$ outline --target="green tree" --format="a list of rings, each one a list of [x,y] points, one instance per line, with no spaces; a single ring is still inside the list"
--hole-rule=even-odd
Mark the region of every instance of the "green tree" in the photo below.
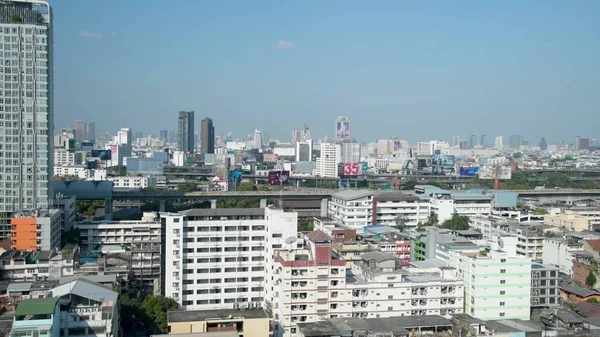
[[[250,182],[244,182],[237,186],[236,191],[242,191],[240,192],[249,191],[257,191],[258,189],[256,185],[254,183]]]
[[[397,215],[394,220],[394,227],[399,230],[402,231],[404,230],[408,221],[407,217],[403,215],[399,214],[401,215]]]
[[[177,191],[182,192],[191,192],[197,190],[197,185],[195,182],[191,181],[187,181],[182,184],[177,185]]]
[[[114,174],[118,176],[125,176],[127,172],[126,167],[121,165],[118,165],[113,167],[112,168],[113,175]]]
[[[546,209],[542,208],[535,208],[533,211],[534,214],[539,215],[543,215],[548,214],[548,211]]]
[[[68,231],[63,233],[62,236],[61,241],[63,246],[70,243],[76,244],[80,244],[81,237],[81,233],[79,228],[73,227],[75,228],[72,228]]]
[[[158,295],[151,295],[146,297],[140,306],[144,314],[148,317],[148,321],[151,323],[150,330],[153,334],[157,334],[161,333],[164,334],[168,332],[167,312],[179,310],[177,302],[171,298]]]
[[[104,206],[104,201],[102,200],[77,200],[76,203],[76,212],[78,215],[87,216],[93,216],[98,208],[103,208]]]
[[[301,232],[308,232],[313,230],[314,228],[314,218],[312,217],[306,217],[302,218],[298,218],[298,231]]]
[[[150,186],[145,188],[142,190],[145,192],[155,192],[159,190],[155,187]]]
[[[523,157],[523,153],[521,152],[515,152],[517,153],[513,153],[513,155],[512,155],[514,159],[518,159]]]
[[[262,185],[257,189],[260,191],[272,191],[271,187],[270,187],[266,185]]]
[[[590,288],[592,288],[596,285],[597,279],[596,275],[594,274],[593,270],[590,270],[587,277],[586,278],[585,284]]]
[[[470,224],[471,220],[466,216],[459,215],[455,213],[451,218],[444,221],[441,227],[446,229],[455,230],[467,230],[470,228]]]
[[[545,186],[549,188],[559,187],[571,187],[572,183],[568,176],[562,173],[553,172],[549,174],[548,175],[546,179]]]
[[[427,221],[422,225],[425,226],[434,226],[438,224],[439,223],[439,219],[437,214],[432,210],[429,215]]]

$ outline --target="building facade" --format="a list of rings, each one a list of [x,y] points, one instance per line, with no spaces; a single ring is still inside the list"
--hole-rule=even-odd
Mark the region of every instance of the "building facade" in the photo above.
[[[12,228],[10,240],[11,240],[11,249],[27,250],[31,251],[36,250],[43,250],[50,251],[61,247],[61,234],[64,227],[62,213],[61,209],[51,209],[49,210],[43,210],[23,211],[12,216],[11,223]]]
[[[335,178],[339,176],[339,169],[338,165],[341,161],[341,148],[340,144],[332,143],[327,143],[325,142],[320,144],[320,155],[316,161],[316,175],[322,177]]]
[[[4,51],[0,56],[0,60],[5,68],[0,84],[5,89],[0,106],[3,116],[3,155],[0,164],[4,171],[0,178],[0,183],[3,187],[0,191],[0,225],[7,225],[11,213],[23,210],[48,209],[49,199],[52,195],[51,187],[49,183],[52,179],[54,122],[53,99],[53,20],[51,7],[45,1],[6,1],[0,4],[1,12],[0,29],[4,44]]]
[[[195,145],[194,138],[194,111],[180,111],[178,117],[178,130],[177,134],[178,150],[187,153],[194,152]]]
[[[215,132],[213,122],[211,118],[204,118],[201,122],[201,152],[205,154],[213,154],[215,151]]]
[[[161,213],[161,225],[163,269],[162,278],[162,293],[166,296],[174,298],[184,310],[202,310],[261,307],[271,302],[273,284],[271,266],[271,261],[274,251],[287,248],[294,243],[286,244],[286,240],[294,242],[297,235],[297,213],[268,208],[255,209],[194,209],[178,213]]]

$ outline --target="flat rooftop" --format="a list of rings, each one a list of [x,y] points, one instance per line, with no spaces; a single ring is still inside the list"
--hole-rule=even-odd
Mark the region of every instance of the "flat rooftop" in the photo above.
[[[224,309],[222,310],[209,310],[187,311],[176,311],[168,312],[168,322],[171,323],[190,322],[212,320],[226,320],[231,318],[257,319],[270,317],[261,309],[251,309],[247,310],[235,309]]]
[[[179,212],[179,214],[192,217],[198,217],[205,216],[203,217],[234,216],[264,216],[265,212],[263,208],[217,208],[215,209],[192,209],[186,210]]]

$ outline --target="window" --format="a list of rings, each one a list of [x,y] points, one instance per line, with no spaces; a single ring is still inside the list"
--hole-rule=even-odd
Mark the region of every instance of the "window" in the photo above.
[[[506,269],[502,269],[501,268],[500,273],[506,273]]]
[[[501,263],[505,263],[506,261],[506,259],[501,259]]]
[[[394,286],[394,284],[388,284],[388,288],[393,288]]]
[[[500,317],[504,317],[505,315],[505,313],[503,312],[499,314]]]
[[[503,290],[501,292],[500,290],[500,295],[505,295],[506,292]]]
[[[506,282],[506,280],[500,280],[500,284],[505,284]]]
[[[393,300],[393,295],[388,295],[388,300]]]
[[[505,302],[500,302],[499,305],[501,306],[505,306]]]
[[[274,238],[282,238],[282,234],[280,233],[276,234],[278,233],[276,233],[271,236]]]

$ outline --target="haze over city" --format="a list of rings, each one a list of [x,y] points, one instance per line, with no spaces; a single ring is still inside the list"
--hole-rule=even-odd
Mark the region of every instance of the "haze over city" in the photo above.
[[[218,134],[229,131],[240,138],[259,128],[275,138],[289,139],[289,130],[307,123],[316,137],[333,136],[331,120],[339,115],[349,116],[354,120],[353,137],[360,141],[370,141],[382,137],[397,136],[412,142],[431,138],[449,140],[453,135],[486,134],[491,136],[521,134],[537,142],[544,135],[549,141],[570,140],[579,134],[595,138],[597,130],[600,77],[598,37],[600,30],[595,13],[600,12],[600,3],[594,1],[494,2],[466,1],[456,2],[344,1],[307,2],[279,1],[173,1],[168,4],[158,1],[75,1],[57,0],[52,2],[58,14],[55,26],[56,126],[71,126],[74,119],[95,120],[98,131],[114,132],[121,127],[130,127],[148,134],[157,134],[160,129],[174,129],[177,110],[194,110],[199,117],[209,116],[214,119]]]

